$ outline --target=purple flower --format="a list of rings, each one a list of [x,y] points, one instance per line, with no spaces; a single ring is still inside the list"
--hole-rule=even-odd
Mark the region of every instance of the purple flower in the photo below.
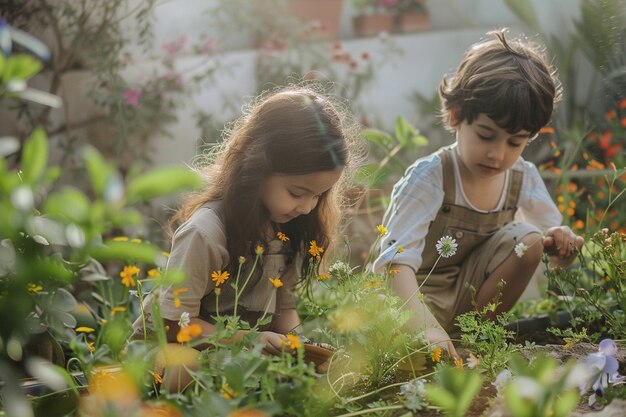
[[[615,357],[617,350],[617,345],[612,339],[604,339],[599,344],[598,352],[592,353],[587,356],[586,363],[591,379],[584,384],[581,391],[586,391],[591,388],[594,392],[589,398],[589,405],[594,404],[596,395],[602,397],[604,394],[604,390],[609,384],[621,383],[625,377],[618,375],[618,363]]]

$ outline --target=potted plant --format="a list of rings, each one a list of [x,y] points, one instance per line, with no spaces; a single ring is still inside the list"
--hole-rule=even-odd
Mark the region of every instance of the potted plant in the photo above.
[[[395,0],[395,8],[397,12],[396,17],[396,29],[398,32],[405,33],[429,30],[430,28],[430,20],[424,0]]]
[[[357,14],[353,19],[353,27],[355,35],[360,37],[376,35],[382,32],[391,33],[394,29],[394,19],[393,8],[397,0],[351,0],[357,10]]]

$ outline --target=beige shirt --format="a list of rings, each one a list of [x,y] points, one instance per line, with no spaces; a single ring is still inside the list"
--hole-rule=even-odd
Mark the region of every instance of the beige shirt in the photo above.
[[[161,316],[169,320],[178,321],[183,312],[187,312],[191,318],[196,317],[212,322],[211,316],[215,316],[219,308],[219,314],[231,313],[235,304],[235,285],[242,290],[238,302],[240,311],[260,312],[259,317],[265,311],[269,316],[280,314],[281,310],[295,308],[294,288],[297,281],[295,262],[286,265],[290,249],[288,243],[277,239],[270,241],[261,258],[261,264],[262,274],[256,274],[244,285],[249,274],[243,273],[238,278],[235,271],[230,271],[231,275],[227,281],[219,286],[221,292],[218,299],[215,292],[216,286],[210,275],[215,271],[225,271],[229,263],[230,257],[227,251],[225,228],[220,216],[221,202],[214,202],[201,207],[183,224],[177,229],[173,237],[172,246],[167,268],[177,268],[186,272],[186,279],[180,286],[157,289],[147,296],[144,302],[144,309],[149,329],[152,321],[150,317],[151,307],[155,297],[159,296]],[[245,254],[245,266],[251,266],[255,260],[256,254]],[[268,278],[281,278],[284,285],[277,290]],[[174,290],[178,288],[187,288],[174,297]],[[141,327],[141,316],[135,323],[135,327]],[[175,297],[179,299],[180,307],[175,306]]]

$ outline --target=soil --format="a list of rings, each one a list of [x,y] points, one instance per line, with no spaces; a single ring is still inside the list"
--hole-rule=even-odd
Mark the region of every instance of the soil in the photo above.
[[[583,361],[589,353],[597,352],[597,346],[587,343],[578,344],[568,348],[564,348],[563,340],[546,332],[539,331],[532,334],[524,335],[523,339],[518,338],[518,343],[527,341],[536,343],[535,344],[524,347],[521,353],[528,360],[540,354],[557,359],[562,364],[572,360]],[[464,417],[510,417],[502,398],[497,398],[496,388],[487,380]],[[626,417],[626,400],[616,399],[600,410],[591,408],[588,404],[588,394],[582,396],[578,407],[572,412],[571,417]],[[625,349],[620,349],[615,357],[619,363],[619,374],[626,375],[626,353]],[[414,414],[415,417],[443,417],[442,413],[428,410]],[[551,342],[557,342],[557,344],[537,344],[544,340]]]

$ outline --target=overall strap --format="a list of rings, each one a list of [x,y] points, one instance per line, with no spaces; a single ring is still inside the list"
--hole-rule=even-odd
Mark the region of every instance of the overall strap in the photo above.
[[[510,173],[510,177],[509,181],[508,192],[505,203],[503,209],[510,209],[517,208],[521,191],[523,180],[523,170],[511,168]]]
[[[451,152],[455,151],[449,147],[440,149],[438,153],[442,161],[443,188],[444,194],[444,199],[443,204],[455,204],[456,188],[455,172]]]

